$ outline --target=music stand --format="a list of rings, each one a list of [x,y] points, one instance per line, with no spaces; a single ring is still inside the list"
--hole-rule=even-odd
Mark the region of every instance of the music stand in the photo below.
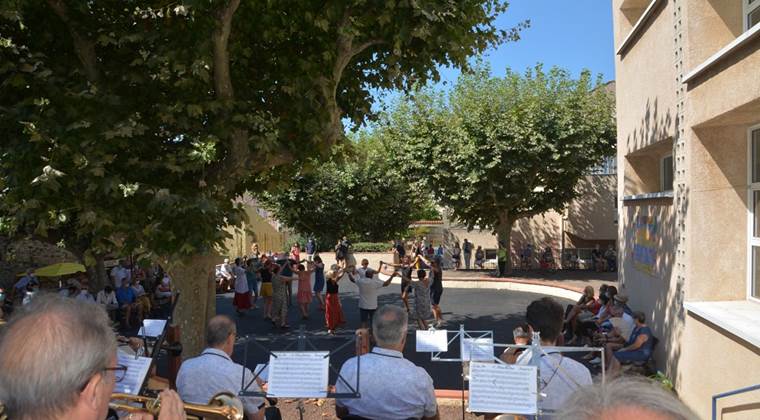
[[[540,361],[542,356],[547,354],[545,350],[554,350],[565,353],[574,352],[601,352],[602,384],[606,381],[605,369],[606,365],[605,356],[605,352],[603,347],[569,347],[559,346],[543,347],[540,343],[540,333],[534,331],[533,336],[532,343],[528,345],[523,345],[499,343],[492,343],[493,348],[516,348],[531,349],[531,360],[529,365],[537,367],[537,380],[540,380]],[[462,418],[464,419],[466,415],[464,398],[465,382],[469,380],[469,376],[465,371],[466,363],[473,361],[472,358],[468,360],[461,358],[441,358],[440,354],[445,352],[431,352],[431,361],[450,362],[462,362]],[[492,339],[492,331],[468,331],[464,329],[464,325],[460,325],[460,330],[452,331],[447,330],[447,333],[452,333],[455,335],[448,341],[447,346],[452,344],[458,338],[462,339],[469,338],[489,338],[487,332]],[[502,364],[507,364],[497,356],[493,355],[491,361]],[[538,412],[534,417],[539,418],[543,413],[538,404]],[[471,334],[482,334],[478,337],[475,337]],[[538,399],[541,395],[540,390],[536,398]],[[561,365],[557,367],[561,370]],[[472,350],[470,354],[472,357]]]
[[[330,362],[328,364],[330,371],[337,375],[336,383],[341,380],[349,389],[351,392],[339,393],[327,391],[325,398],[332,399],[361,398],[360,391],[359,393],[361,357],[357,357],[357,370],[356,383],[353,387]],[[295,346],[297,351],[320,351],[312,342],[306,332],[304,325],[301,325],[295,338],[286,336],[286,339],[295,340],[290,343],[280,352],[289,351]],[[254,368],[254,375],[252,379],[246,383],[246,369],[243,365],[243,373],[241,381],[241,389],[238,396],[254,396],[267,398],[267,393],[258,391],[249,391],[249,389],[260,375],[269,365],[269,357],[263,368],[257,372]],[[244,350],[244,361],[247,361],[249,344],[253,344],[257,347],[265,352],[270,357],[277,358],[276,352],[271,351],[256,341],[255,337],[248,337],[237,343],[245,345]],[[341,334],[333,336],[334,338],[349,339],[336,348],[330,351],[325,357],[329,358],[334,354],[352,344],[356,347],[356,335],[352,334]],[[303,419],[303,399],[299,399],[299,411],[301,419]]]

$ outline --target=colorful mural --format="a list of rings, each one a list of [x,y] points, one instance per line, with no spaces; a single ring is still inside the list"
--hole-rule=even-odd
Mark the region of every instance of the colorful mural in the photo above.
[[[658,224],[654,216],[642,215],[638,215],[634,220],[635,237],[633,251],[633,260],[635,269],[653,276],[654,275],[656,260],[656,241],[658,228]]]

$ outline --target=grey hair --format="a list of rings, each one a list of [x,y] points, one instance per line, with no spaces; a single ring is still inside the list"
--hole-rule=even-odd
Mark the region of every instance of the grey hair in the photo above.
[[[110,366],[116,353],[116,338],[106,311],[99,305],[48,294],[38,296],[14,315],[0,338],[0,397],[9,418],[53,418],[70,409],[76,404],[77,396],[92,377]]]
[[[401,343],[407,332],[408,324],[408,314],[398,306],[386,305],[379,308],[374,315],[372,325],[373,329],[372,333],[377,344],[382,347],[390,346],[394,346]]]
[[[673,420],[698,420],[697,416],[672,393],[668,392],[657,383],[646,378],[626,377],[621,377],[604,385],[599,384],[578,390],[566,402],[564,410],[560,411],[558,418],[565,420],[595,420],[611,417],[615,410],[623,408],[634,408],[656,413]]]
[[[218,315],[211,318],[208,323],[206,337],[208,347],[217,347],[223,344],[229,336],[236,333],[236,325],[230,318],[224,315]]]

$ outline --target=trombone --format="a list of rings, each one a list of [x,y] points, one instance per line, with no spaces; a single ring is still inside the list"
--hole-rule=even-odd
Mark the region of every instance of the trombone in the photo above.
[[[212,420],[243,420],[244,416],[244,410],[242,402],[232,394],[227,392],[222,392],[213,396],[207,405],[199,404],[184,403],[184,409],[189,418],[200,418]],[[144,412],[148,412],[157,418],[160,411],[161,405],[160,397],[153,398],[144,396],[137,396],[129,394],[117,393],[113,393],[109,407],[115,410],[133,413]],[[139,406],[134,406],[130,404],[136,404]]]

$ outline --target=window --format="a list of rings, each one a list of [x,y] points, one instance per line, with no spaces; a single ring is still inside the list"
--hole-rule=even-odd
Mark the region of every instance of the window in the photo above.
[[[669,155],[662,158],[660,168],[661,191],[673,191],[673,155]]]
[[[748,30],[760,22],[760,0],[744,0],[744,31]]]
[[[749,235],[748,248],[749,269],[748,290],[748,294],[751,298],[760,299],[760,125],[749,130],[749,150],[750,156],[749,163],[750,167],[748,171],[749,183],[749,208],[750,212],[748,231]],[[760,0],[754,0],[759,3]]]

